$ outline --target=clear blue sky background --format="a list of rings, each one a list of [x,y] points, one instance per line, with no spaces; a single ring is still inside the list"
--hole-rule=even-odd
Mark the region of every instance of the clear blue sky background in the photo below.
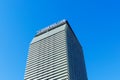
[[[32,39],[38,30],[43,28],[46,26],[63,19],[67,19],[80,42],[83,47],[86,64],[87,71],[88,77],[89,80],[120,80],[120,1],[118,0],[0,0],[0,80],[23,80],[24,76],[25,69],[26,63],[26,59],[27,57],[29,44]]]

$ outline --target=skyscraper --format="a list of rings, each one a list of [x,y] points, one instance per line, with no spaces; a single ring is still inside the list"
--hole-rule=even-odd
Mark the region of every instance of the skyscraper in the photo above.
[[[69,24],[66,20],[63,20],[59,22],[49,26],[48,27],[41,30],[37,33],[33,39],[30,44],[29,53],[28,55],[26,68],[25,73],[24,80],[87,80],[87,76],[85,66],[84,58],[82,48],[78,41]]]

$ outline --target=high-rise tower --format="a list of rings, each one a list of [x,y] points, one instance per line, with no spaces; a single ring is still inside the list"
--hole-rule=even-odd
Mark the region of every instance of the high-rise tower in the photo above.
[[[29,52],[27,62],[25,73],[24,80],[87,80],[87,76],[85,66],[84,58],[82,48],[77,39],[70,26],[66,20],[63,20],[59,22],[49,26],[46,28],[38,32],[33,39],[30,44]]]

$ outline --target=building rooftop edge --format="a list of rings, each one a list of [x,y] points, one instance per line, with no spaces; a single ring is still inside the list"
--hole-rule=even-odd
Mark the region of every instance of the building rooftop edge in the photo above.
[[[58,22],[48,26],[36,32],[38,33],[34,36],[36,37],[51,30],[56,28],[64,24],[68,24],[68,21],[65,19],[62,20]]]

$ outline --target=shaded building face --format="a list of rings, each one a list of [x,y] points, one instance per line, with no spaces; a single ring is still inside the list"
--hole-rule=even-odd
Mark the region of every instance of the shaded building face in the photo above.
[[[35,37],[33,39],[30,44],[29,53],[28,55],[26,68],[25,73],[24,80],[87,80],[87,76],[86,74],[84,58],[82,50],[82,48],[72,30],[69,25],[67,21],[63,20],[65,21],[58,22],[58,23],[48,27],[49,28],[44,29],[37,33]]]

